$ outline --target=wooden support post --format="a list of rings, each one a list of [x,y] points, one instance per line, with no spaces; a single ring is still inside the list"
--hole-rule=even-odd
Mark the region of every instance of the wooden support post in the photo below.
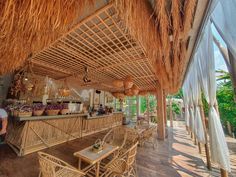
[[[163,92],[163,100],[164,108],[163,106],[164,110],[164,116],[165,124],[165,128],[167,125],[167,111],[166,106],[167,108],[166,99],[166,95],[164,89]]]
[[[136,116],[137,118],[140,114],[140,96],[138,96],[140,95],[136,96]]]
[[[173,127],[173,118],[172,105],[172,98],[169,98],[169,109],[170,123],[170,127]]]
[[[165,127],[164,112],[164,107],[163,94],[163,90],[161,86],[157,89],[157,110],[158,126],[158,130],[157,128],[158,134],[158,139],[164,140],[165,138]]]
[[[228,172],[226,170],[222,169],[220,169],[221,175],[221,177],[228,177]]]
[[[207,130],[205,122],[205,116],[202,103],[200,100],[200,111],[203,125],[205,138],[206,141],[205,146],[206,159],[207,163],[207,167],[210,171],[212,169],[210,157],[210,153],[209,149],[208,142]]]
[[[165,129],[165,136],[167,139],[168,135],[167,120],[167,111],[166,96],[164,89],[163,92],[163,103],[164,115]]]
[[[201,148],[201,144],[202,143],[198,142],[198,147],[200,155],[202,152]]]
[[[197,145],[197,141],[195,133],[193,133],[194,135],[194,145]]]
[[[146,97],[147,110],[147,114],[148,124],[150,121],[150,108],[149,99],[149,95],[148,93]]]

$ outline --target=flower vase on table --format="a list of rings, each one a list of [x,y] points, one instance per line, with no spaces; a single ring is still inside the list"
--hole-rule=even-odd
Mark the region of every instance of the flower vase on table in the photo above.
[[[104,146],[103,145],[103,141],[102,143],[101,139],[97,139],[99,140],[96,140],[94,145],[92,146],[92,150],[93,152],[98,153],[102,151]]]

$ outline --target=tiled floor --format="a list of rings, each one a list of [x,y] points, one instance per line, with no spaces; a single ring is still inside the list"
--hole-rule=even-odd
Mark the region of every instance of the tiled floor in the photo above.
[[[175,125],[173,129],[169,129],[169,133],[168,138],[164,141],[158,141],[157,149],[153,149],[152,145],[147,145],[138,148],[137,162],[138,168],[138,177],[168,177],[191,176],[198,177],[215,176],[219,176],[219,171],[215,167],[212,172],[208,172],[203,161],[205,157],[199,154],[196,146],[194,146],[190,136],[186,134],[185,128],[181,122],[175,122]],[[23,157],[17,157],[11,149],[6,145],[0,145],[0,177],[34,177],[38,176],[38,168],[37,153],[30,154]],[[77,166],[77,159],[73,155],[74,152],[82,149],[94,143],[98,137],[104,136],[104,133],[101,133],[93,135],[80,139],[79,139],[66,143],[44,150],[44,151],[48,153],[56,156],[60,158],[74,166]],[[236,140],[231,138],[229,143],[229,147],[234,149],[234,151],[231,156],[234,157],[234,163],[236,165],[234,153],[235,155]],[[232,176],[236,176],[234,170]]]

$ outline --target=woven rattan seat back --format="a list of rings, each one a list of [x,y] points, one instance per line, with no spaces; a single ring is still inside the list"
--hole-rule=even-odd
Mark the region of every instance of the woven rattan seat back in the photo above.
[[[126,170],[129,171],[134,164],[136,159],[137,150],[138,142],[137,142],[128,150],[127,155],[126,166]]]
[[[104,136],[103,141],[105,143],[111,144],[115,146],[119,146],[121,148],[124,146],[127,138],[127,133],[126,129],[120,126],[118,127],[116,127],[112,129]]]
[[[127,138],[124,146],[122,147],[127,150],[133,146],[138,140],[139,136],[138,136],[137,132],[133,131],[135,130],[129,130],[128,128],[127,133]]]
[[[40,172],[39,176],[44,177],[81,177],[85,175],[86,174],[81,171],[77,170],[77,169],[65,162],[53,156],[42,152],[38,152],[39,162],[40,168]]]
[[[153,136],[155,128],[156,127],[151,127],[149,128],[143,132],[143,138],[146,139],[147,139]]]
[[[133,146],[126,151],[122,156],[119,156],[113,160],[107,165],[105,167],[107,170],[105,174],[107,175],[105,176],[116,176],[114,175],[121,176],[125,176],[125,174],[129,176],[136,176],[136,168],[134,168],[136,165],[136,160],[137,148],[138,142],[136,142]]]

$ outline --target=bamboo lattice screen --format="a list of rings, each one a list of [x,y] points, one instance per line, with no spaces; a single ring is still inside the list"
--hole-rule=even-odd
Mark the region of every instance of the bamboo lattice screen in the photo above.
[[[115,90],[111,85],[111,81],[115,79],[124,79],[128,74],[132,76],[136,85],[142,90],[152,90],[156,88],[157,81],[154,72],[154,67],[150,62],[146,55],[144,49],[139,42],[132,37],[122,21],[119,17],[114,7],[110,4],[109,4],[96,12],[82,21],[74,28],[53,43],[48,47],[36,54],[30,59],[33,64],[33,70],[35,74],[46,75],[55,79],[62,79],[67,78],[72,81],[75,82],[83,87],[90,87],[113,91]],[[88,75],[92,82],[88,84],[84,84],[82,79],[84,75],[84,66],[89,67],[89,73]]]

